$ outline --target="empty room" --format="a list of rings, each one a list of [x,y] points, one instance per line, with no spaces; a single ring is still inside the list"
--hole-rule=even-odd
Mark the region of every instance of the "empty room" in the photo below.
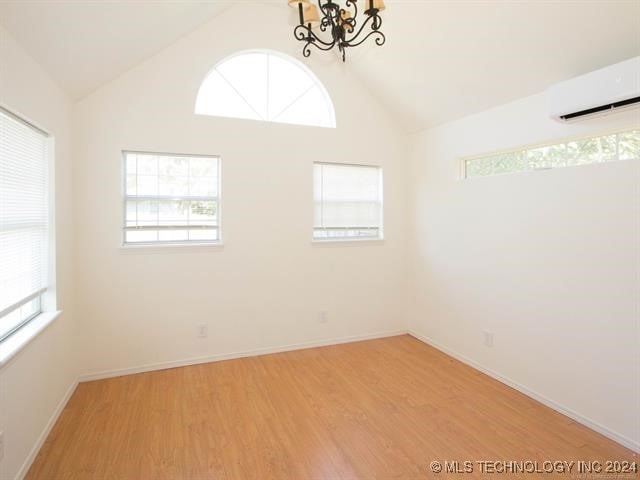
[[[0,0],[0,480],[401,480],[471,478],[637,479],[640,472],[640,0]]]

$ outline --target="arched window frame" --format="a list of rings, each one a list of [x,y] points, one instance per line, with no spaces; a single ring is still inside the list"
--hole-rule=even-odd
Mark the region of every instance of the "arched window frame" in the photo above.
[[[308,66],[291,56],[275,50],[265,49],[249,49],[239,51],[225,57],[216,63],[207,73],[203,78],[198,89],[194,106],[194,114],[222,118],[232,118],[250,120],[255,120],[257,119],[253,118],[238,116],[229,116],[198,112],[198,107],[201,95],[208,79],[222,65],[239,56],[251,54],[260,54],[276,56],[300,69],[311,81],[314,86],[318,89],[324,101],[324,106],[327,111],[327,124],[321,125],[306,123],[300,123],[281,121],[269,119],[261,119],[256,121],[261,121],[269,123],[276,123],[305,126],[328,128],[336,128],[336,117],[333,102],[325,86],[315,74]],[[248,106],[250,105],[243,97]]]

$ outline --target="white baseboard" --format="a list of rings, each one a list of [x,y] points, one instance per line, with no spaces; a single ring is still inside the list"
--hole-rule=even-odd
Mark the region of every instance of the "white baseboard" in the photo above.
[[[74,380],[74,381],[67,390],[55,409],[48,422],[17,474],[14,480],[22,480],[26,475],[41,448],[70,398],[73,394],[78,384],[78,380]]]
[[[243,351],[211,355],[172,361],[162,362],[134,367],[103,371],[81,375],[78,382],[84,382],[146,372],[227,360],[291,351],[303,349],[348,343],[408,334],[407,330],[397,330],[395,331],[381,332],[370,334],[357,335],[327,339],[304,342],[273,347],[268,347]]]
[[[492,370],[487,368],[468,358],[453,351],[414,331],[397,330],[393,331],[343,337],[305,342],[274,347],[270,347],[173,361],[164,362],[82,375],[79,379],[73,382],[59,403],[15,478],[15,480],[22,480],[27,473],[50,432],[76,388],[79,382],[83,382],[132,374],[199,364],[296,350],[347,343],[408,334],[421,341],[466,364],[515,389],[541,403],[636,452],[640,453],[640,443],[619,434],[567,408]]]
[[[640,443],[618,433],[562,405],[495,371],[485,367],[463,355],[449,349],[441,345],[429,338],[410,329],[408,334],[421,341],[462,362],[482,372],[498,381],[511,387],[539,402],[587,427],[640,454]]]

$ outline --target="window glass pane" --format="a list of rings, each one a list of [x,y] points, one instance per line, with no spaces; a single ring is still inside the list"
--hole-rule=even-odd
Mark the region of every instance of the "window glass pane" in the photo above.
[[[187,241],[189,238],[188,234],[188,230],[159,230],[159,241],[174,242],[178,242]]]
[[[158,175],[158,160],[156,156],[153,155],[141,154],[136,155],[137,159],[137,175],[150,175],[154,176],[154,177]]]
[[[189,219],[190,201],[186,200],[167,200],[169,201],[161,200],[158,205],[158,225],[166,225],[171,226],[184,225],[188,225]]]
[[[125,241],[128,243],[137,243],[141,242],[143,243],[156,242],[158,239],[158,231],[154,230],[147,231],[127,231],[126,234]]]
[[[159,161],[159,169],[158,174],[161,176],[168,176],[172,178],[179,177],[188,177],[189,173],[189,159],[184,157],[160,156],[162,157],[158,157]]]
[[[152,176],[150,175],[138,175],[136,180],[137,190],[137,195],[146,196],[154,196],[158,195],[159,180],[157,175]]]
[[[158,178],[158,195],[163,196],[187,196],[190,194],[189,181],[189,177],[185,176],[161,175]]]
[[[125,153],[126,189],[124,236],[125,243],[165,243],[174,242],[183,243],[191,241],[219,241],[218,218],[219,202],[218,195],[219,159],[215,157],[206,157],[164,154],[137,154]],[[146,174],[140,176],[129,172],[130,158],[135,155],[137,167],[144,162]],[[153,169],[153,165],[157,166],[155,175],[149,174]],[[203,233],[193,233],[201,230]]]
[[[323,86],[303,64],[290,57],[274,53],[259,51],[251,51],[238,54],[220,62],[202,83],[197,98],[195,112],[199,114],[305,125],[335,128],[334,109],[328,94]]]
[[[213,201],[191,201],[190,210],[191,225],[217,225],[217,202]]]
[[[217,197],[217,181],[212,177],[201,177],[199,178],[191,178],[190,185],[190,195],[194,196]]]
[[[136,173],[127,173],[126,180],[126,191],[131,195],[137,195],[137,178],[135,174]]]
[[[135,175],[137,171],[136,172],[137,166],[137,159],[136,154],[131,153],[127,153],[129,154],[126,154],[126,173]]]
[[[466,160],[464,164],[465,168],[465,176],[468,178],[536,170],[557,168],[640,158],[640,130],[623,132],[576,140],[556,144],[530,148],[515,152],[499,153]]]
[[[640,130],[622,133],[618,135],[618,141],[619,155],[621,160],[640,159]]]
[[[27,321],[31,319],[41,312],[41,298],[38,296],[0,318],[0,340],[6,337]]]
[[[216,67],[217,72],[229,83],[254,111],[258,114],[261,119],[267,119],[267,113],[268,61],[268,56],[262,53],[246,53],[239,55],[233,56]]]
[[[304,125],[330,127],[330,118],[326,110],[323,91],[316,87],[307,90],[305,94],[298,98],[272,120],[277,122]]]
[[[199,158],[195,157],[190,159],[190,175],[192,178],[203,177],[213,177],[217,176],[217,169],[216,162],[212,162],[211,159],[205,158]]]
[[[318,239],[377,238],[381,238],[382,210],[381,170],[377,167],[371,167],[331,164],[314,164],[314,238]]]
[[[193,229],[189,231],[189,239],[193,241],[218,241],[218,233],[217,229]]]
[[[276,55],[269,55],[269,118],[274,119],[284,110],[308,90],[315,85],[313,80],[303,69],[299,68],[296,64]]]

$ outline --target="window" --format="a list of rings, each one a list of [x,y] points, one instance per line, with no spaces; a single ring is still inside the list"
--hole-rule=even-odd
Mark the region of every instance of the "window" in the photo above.
[[[48,245],[48,162],[49,139],[47,134],[5,110],[0,108],[0,341],[5,339],[41,312],[41,298],[47,287]]]
[[[313,239],[318,240],[378,239],[382,238],[383,197],[382,192],[382,168],[371,166],[319,163],[314,163],[314,200],[315,206]]]
[[[521,150],[488,155],[464,160],[465,177],[468,178],[537,170],[558,168],[596,163],[601,163],[620,160],[640,159],[640,130],[636,129],[617,133],[530,148]]]
[[[293,58],[275,52],[259,51],[244,51],[227,58],[216,65],[201,85],[196,102],[195,114],[240,118],[272,122],[335,128],[335,116],[333,106],[329,96],[324,87],[306,66]]]
[[[128,152],[124,152],[125,186],[125,202],[124,244],[160,244],[215,243],[220,241],[220,158],[215,156],[205,156]]]

